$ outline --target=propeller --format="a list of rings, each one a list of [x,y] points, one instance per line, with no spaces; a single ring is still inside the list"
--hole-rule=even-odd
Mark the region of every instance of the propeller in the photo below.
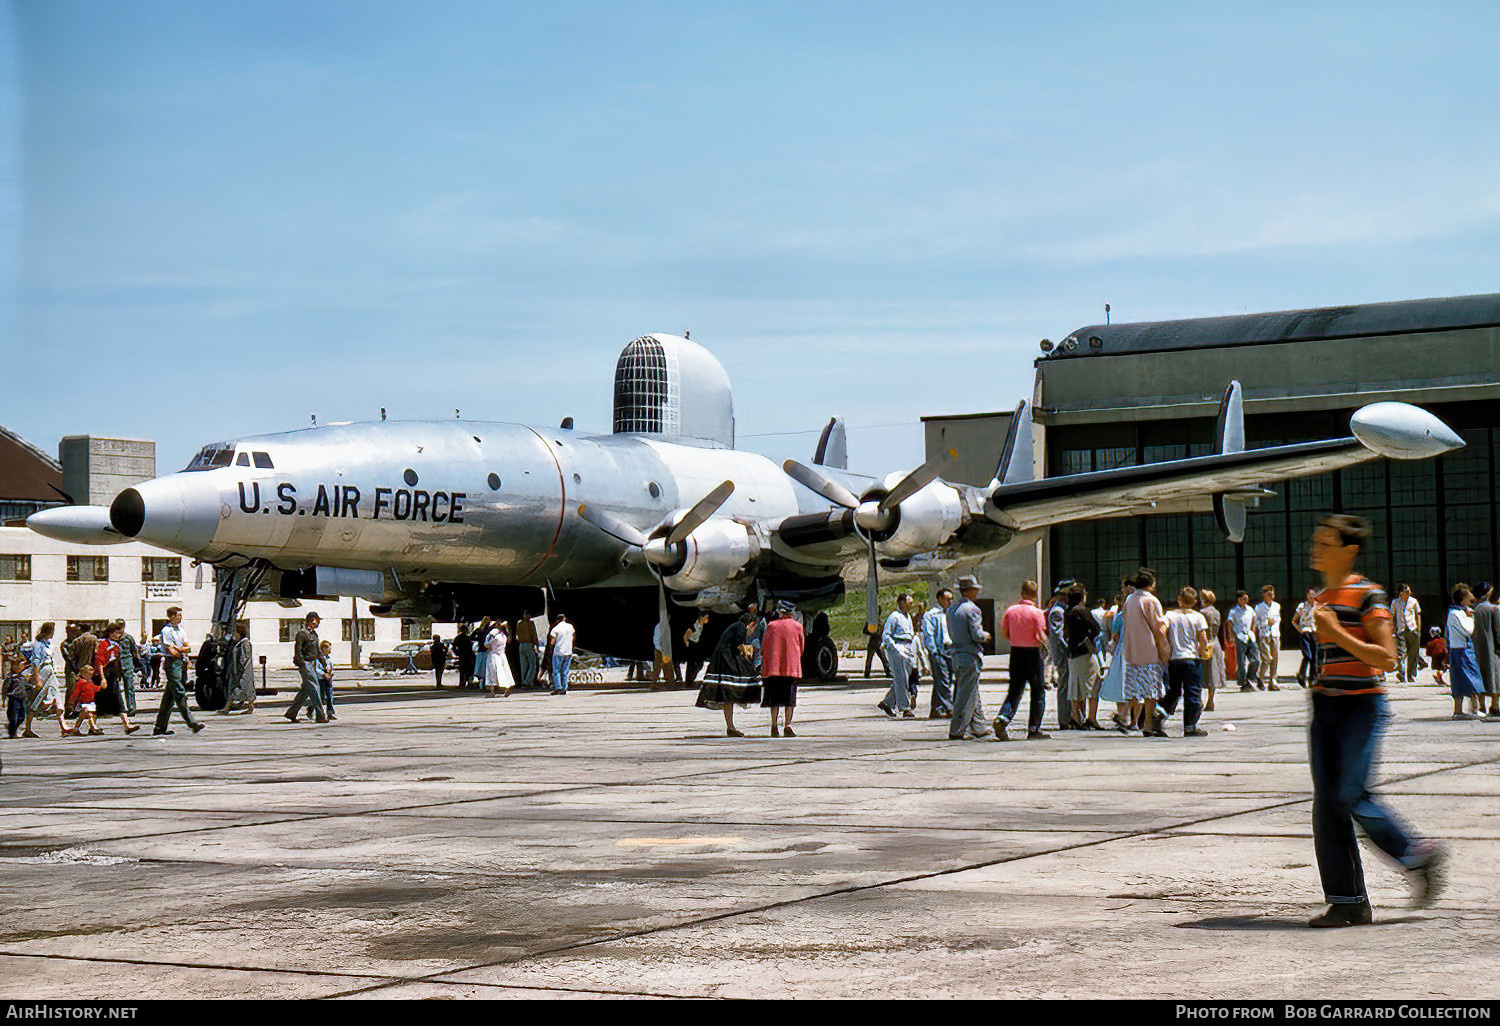
[[[578,508],[579,516],[613,538],[641,551],[643,558],[657,567],[664,569],[685,558],[682,548],[687,538],[714,515],[730,497],[736,486],[727,479],[713,489],[674,521],[669,517],[662,520],[647,534],[608,511],[582,503]],[[664,653],[668,659],[672,658],[672,642],[667,591],[663,572],[657,572],[658,594],[658,623],[663,636]]]
[[[837,505],[854,511],[854,520],[867,544],[869,557],[866,584],[866,620],[867,632],[878,628],[878,563],[876,549],[876,535],[892,529],[900,504],[937,479],[956,459],[956,450],[949,449],[907,474],[881,498],[862,502],[840,483],[807,466],[792,460],[785,461],[782,468],[790,477]]]
[[[848,509],[858,508],[859,500],[845,486],[794,460],[787,459],[783,465],[784,471],[792,478],[835,504]]]

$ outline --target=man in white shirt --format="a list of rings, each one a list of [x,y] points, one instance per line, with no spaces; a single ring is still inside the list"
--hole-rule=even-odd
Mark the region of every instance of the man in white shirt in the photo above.
[[[173,733],[168,727],[173,709],[178,709],[184,721],[195,734],[202,729],[203,724],[193,719],[187,703],[186,688],[187,657],[192,653],[181,625],[182,609],[174,606],[167,610],[168,622],[162,629],[160,634],[166,672],[166,682],[152,735],[169,735]]]
[[[897,608],[888,617],[882,629],[881,642],[890,670],[892,681],[891,690],[877,706],[888,716],[910,718],[915,715],[911,708],[911,677],[916,661],[914,628],[909,615],[914,601],[908,593],[902,593],[897,600]]]
[[[1254,612],[1250,605],[1248,592],[1240,588],[1236,593],[1236,603],[1230,610],[1228,616],[1229,627],[1235,643],[1237,670],[1237,682],[1242,692],[1255,690],[1253,681],[1258,672],[1259,664],[1258,647],[1255,638]]]
[[[1201,653],[1208,649],[1208,628],[1206,618],[1196,608],[1198,593],[1193,587],[1185,587],[1178,593],[1178,607],[1164,614],[1169,652],[1166,696],[1159,706],[1163,716],[1158,721],[1152,735],[1165,737],[1164,720],[1174,714],[1179,697],[1183,700],[1183,737],[1206,737],[1207,733],[1197,726],[1202,709],[1201,691],[1202,679]]]
[[[552,684],[551,695],[566,695],[568,687],[568,675],[573,655],[573,642],[575,629],[564,614],[559,613],[549,635],[549,640],[552,650]]]
[[[1398,590],[1398,596],[1391,606],[1391,610],[1397,650],[1396,672],[1398,681],[1405,683],[1414,682],[1421,651],[1421,606],[1408,584],[1401,583]]]
[[[1272,585],[1266,584],[1261,589],[1262,601],[1254,607],[1256,638],[1260,660],[1259,690],[1279,691],[1277,681],[1279,656],[1281,607],[1275,600],[1275,591]]]

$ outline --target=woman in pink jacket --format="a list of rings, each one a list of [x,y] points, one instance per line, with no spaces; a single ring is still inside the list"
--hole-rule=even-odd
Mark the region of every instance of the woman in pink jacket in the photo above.
[[[762,667],[763,688],[761,706],[770,709],[771,721],[770,733],[772,737],[797,737],[791,727],[796,701],[797,682],[801,679],[804,637],[802,624],[792,614],[792,605],[783,602],[778,608],[776,618],[766,626],[762,642]],[[778,728],[778,709],[782,714],[783,728]]]

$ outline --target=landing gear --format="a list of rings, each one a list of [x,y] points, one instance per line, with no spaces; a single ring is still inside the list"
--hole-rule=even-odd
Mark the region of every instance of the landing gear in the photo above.
[[[234,641],[234,627],[241,615],[249,598],[272,568],[268,562],[256,560],[238,567],[215,566],[215,602],[210,636],[199,650],[196,660],[194,690],[197,707],[205,711],[217,711],[227,705],[229,689],[230,654]]]
[[[835,680],[838,674],[839,664],[838,650],[831,638],[825,636],[818,638],[809,638],[804,654],[803,662],[804,676],[811,679],[827,682]]]

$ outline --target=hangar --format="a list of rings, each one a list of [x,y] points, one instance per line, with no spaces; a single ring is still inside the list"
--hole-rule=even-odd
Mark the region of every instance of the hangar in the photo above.
[[[1417,592],[1429,623],[1440,623],[1452,583],[1497,577],[1497,459],[1500,431],[1500,293],[1174,321],[1088,325],[1070,333],[1036,360],[1033,393],[1036,444],[1048,477],[1198,455],[1211,451],[1217,405],[1228,380],[1238,378],[1244,388],[1247,443],[1253,447],[1346,435],[1350,415],[1361,405],[1390,399],[1424,406],[1456,429],[1468,447],[1434,460],[1399,462],[1383,460],[1303,480],[1270,485],[1278,492],[1251,510],[1245,542],[1229,544],[1210,513],[1172,514],[1064,525],[1050,529],[1040,557],[1044,580],[1070,575],[1111,594],[1124,573],[1142,564],[1156,568],[1167,593],[1185,584],[1213,588],[1224,604],[1237,588],[1275,584],[1280,599],[1295,604],[1316,578],[1307,568],[1306,542],[1316,517],[1328,511],[1358,513],[1374,522],[1376,543],[1363,559],[1364,572],[1390,587],[1406,581]],[[929,454],[945,432],[1004,436],[1006,415],[924,418]],[[982,443],[987,452],[999,448],[996,440]]]

